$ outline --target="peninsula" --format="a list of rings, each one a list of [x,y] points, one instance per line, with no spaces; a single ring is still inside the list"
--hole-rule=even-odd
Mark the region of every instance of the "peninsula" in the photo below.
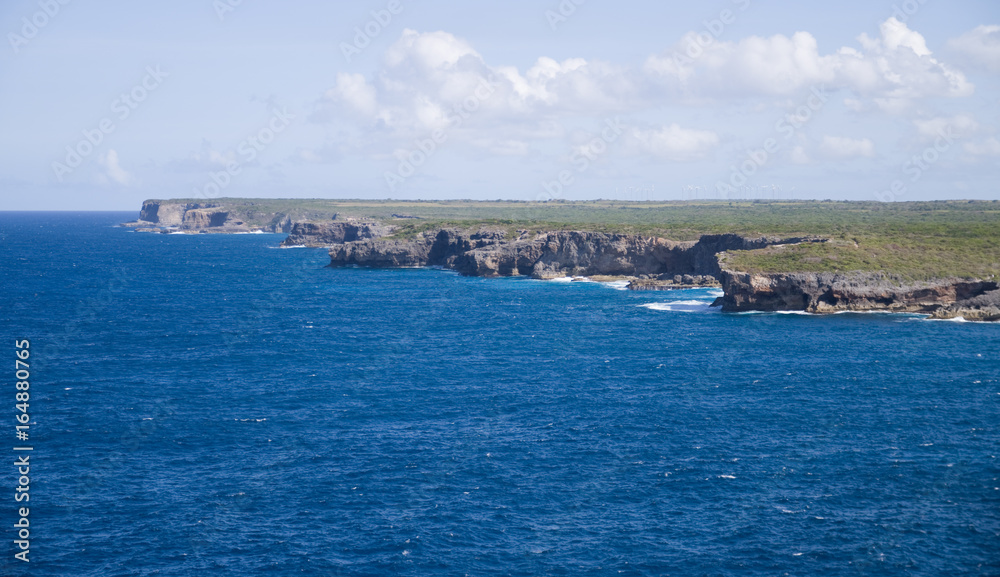
[[[221,233],[288,233],[283,246],[323,247],[330,251],[331,265],[391,268],[439,266],[467,275],[488,277],[526,275],[541,279],[574,276],[627,279],[632,290],[659,290],[700,286],[721,286],[725,294],[715,302],[725,311],[803,311],[821,313],[848,311],[906,312],[979,321],[1000,321],[1000,203],[993,201],[951,201],[907,203],[783,201],[613,202],[401,201],[255,199],[151,200],[144,202],[138,220],[124,225],[146,232]]]

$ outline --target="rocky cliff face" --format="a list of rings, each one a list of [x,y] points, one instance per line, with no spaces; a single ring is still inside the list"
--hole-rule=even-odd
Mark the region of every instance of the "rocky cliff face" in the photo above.
[[[1000,317],[1000,295],[996,282],[964,279],[942,279],[931,281],[904,281],[879,273],[774,273],[760,274],[723,270],[720,278],[725,294],[715,302],[726,311],[803,311],[817,313],[830,313],[844,311],[881,311],[923,313],[940,318],[963,316],[975,309],[975,317]]]
[[[377,222],[348,222],[328,222],[324,223],[298,222],[293,224],[288,237],[281,245],[289,246],[328,247],[333,245],[370,239],[375,239],[390,235],[396,228]]]
[[[160,231],[204,232],[234,233],[259,231],[266,232],[289,232],[292,227],[292,219],[287,215],[279,213],[263,213],[254,215],[255,219],[253,224],[246,222],[245,218],[235,214],[231,207],[221,203],[167,202],[156,200],[147,200],[143,204],[138,221],[123,224],[141,231],[155,232]]]
[[[140,212],[139,221],[141,223],[166,227],[203,226],[207,227],[212,219],[211,215],[220,205],[209,203],[187,203],[183,204],[171,203],[164,203],[149,200],[144,202]],[[189,211],[193,214],[188,216]],[[226,221],[224,216],[222,222]]]
[[[1000,290],[989,290],[971,298],[959,300],[948,306],[943,307],[931,313],[931,317],[942,319],[961,317],[971,321],[1000,321]]]
[[[740,250],[796,242],[803,239],[746,238],[735,235],[708,235],[696,242],[677,242],[655,237],[571,231],[548,232],[535,235],[524,232],[511,237],[504,231],[484,229],[470,231],[444,229],[405,241],[390,241],[371,239],[344,243],[330,248],[331,266],[358,266],[381,267],[406,266],[439,266],[456,270],[464,275],[485,277],[529,275],[539,279],[566,276],[631,276],[718,275],[720,270],[715,254],[725,250]]]
[[[398,267],[440,266],[471,276],[491,277],[521,275],[543,278],[570,276],[616,276],[639,277],[632,289],[666,288],[667,279],[685,285],[707,286],[712,277],[720,280],[725,294],[715,303],[727,311],[804,311],[823,314],[844,311],[881,311],[923,313],[940,319],[961,316],[970,320],[1000,320],[1000,288],[995,281],[968,279],[945,279],[907,282],[879,272],[835,273],[781,273],[755,274],[725,269],[718,256],[726,251],[759,249],[774,245],[826,241],[818,238],[749,238],[736,235],[705,235],[697,242],[676,242],[661,238],[587,232],[561,231],[533,234],[523,232],[511,235],[501,230],[469,230],[443,229],[408,240],[380,240],[375,238],[339,243],[330,248],[331,266]]]

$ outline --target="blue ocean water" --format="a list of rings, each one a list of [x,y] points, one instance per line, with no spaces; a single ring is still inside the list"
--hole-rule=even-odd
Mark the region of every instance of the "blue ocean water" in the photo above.
[[[0,213],[1,352],[13,369],[15,339],[31,339],[31,563],[15,560],[14,370],[3,376],[9,406],[0,422],[8,456],[0,499],[4,574],[70,576],[367,575],[999,575],[1000,566],[1000,325],[928,321],[901,315],[729,315],[708,308],[713,291],[630,292],[597,283],[465,278],[446,271],[330,269],[324,250],[277,250],[281,235],[154,235],[113,227],[133,213]]]

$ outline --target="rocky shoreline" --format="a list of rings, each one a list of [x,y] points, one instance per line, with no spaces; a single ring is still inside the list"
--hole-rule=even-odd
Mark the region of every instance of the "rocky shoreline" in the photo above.
[[[725,264],[727,251],[751,251],[774,246],[828,241],[819,237],[749,237],[733,234],[703,235],[699,240],[682,242],[638,235],[562,230],[548,231],[508,230],[494,227],[430,229],[407,238],[396,238],[399,227],[374,220],[340,218],[336,215],[298,220],[288,213],[249,213],[253,218],[238,218],[225,204],[145,202],[138,221],[123,224],[139,231],[202,233],[276,232],[289,233],[282,246],[327,247],[332,267],[358,266],[376,268],[439,267],[456,271],[463,275],[485,277],[528,276],[539,279],[574,277],[602,277],[629,280],[629,290],[669,290],[700,287],[721,287],[724,293],[713,305],[727,312],[760,311],[804,311],[812,313],[863,312],[879,311],[917,313],[940,319],[961,317],[971,321],[1000,321],[1000,288],[995,280],[950,278],[919,282],[893,277],[882,272],[816,273],[754,273],[732,270]]]
[[[1000,321],[1000,291],[997,282],[954,278],[940,279],[929,281],[910,281],[875,272],[831,273],[785,273],[755,274],[723,269],[721,280],[724,293],[714,304],[729,312],[758,311],[803,311],[812,313],[865,312],[877,311],[926,314],[935,319],[963,318],[974,321]]]

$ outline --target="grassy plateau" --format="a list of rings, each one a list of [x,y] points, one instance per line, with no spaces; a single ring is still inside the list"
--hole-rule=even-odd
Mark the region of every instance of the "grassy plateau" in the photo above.
[[[589,201],[574,202],[337,200],[315,199],[211,199],[253,224],[258,215],[285,213],[299,220],[328,220],[334,212],[340,218],[375,219],[399,226],[395,238],[405,238],[442,227],[468,227],[485,225],[513,230],[577,230],[657,236],[674,240],[695,240],[704,234],[733,233],[748,235],[814,235],[832,239],[830,243],[797,245],[730,253],[727,262],[733,268],[750,272],[821,272],[880,271],[914,280],[955,276],[960,277],[990,278],[1000,273],[1000,201],[944,201],[897,203],[808,201],[699,201],[653,202]],[[181,199],[163,202],[207,202],[203,199]]]

